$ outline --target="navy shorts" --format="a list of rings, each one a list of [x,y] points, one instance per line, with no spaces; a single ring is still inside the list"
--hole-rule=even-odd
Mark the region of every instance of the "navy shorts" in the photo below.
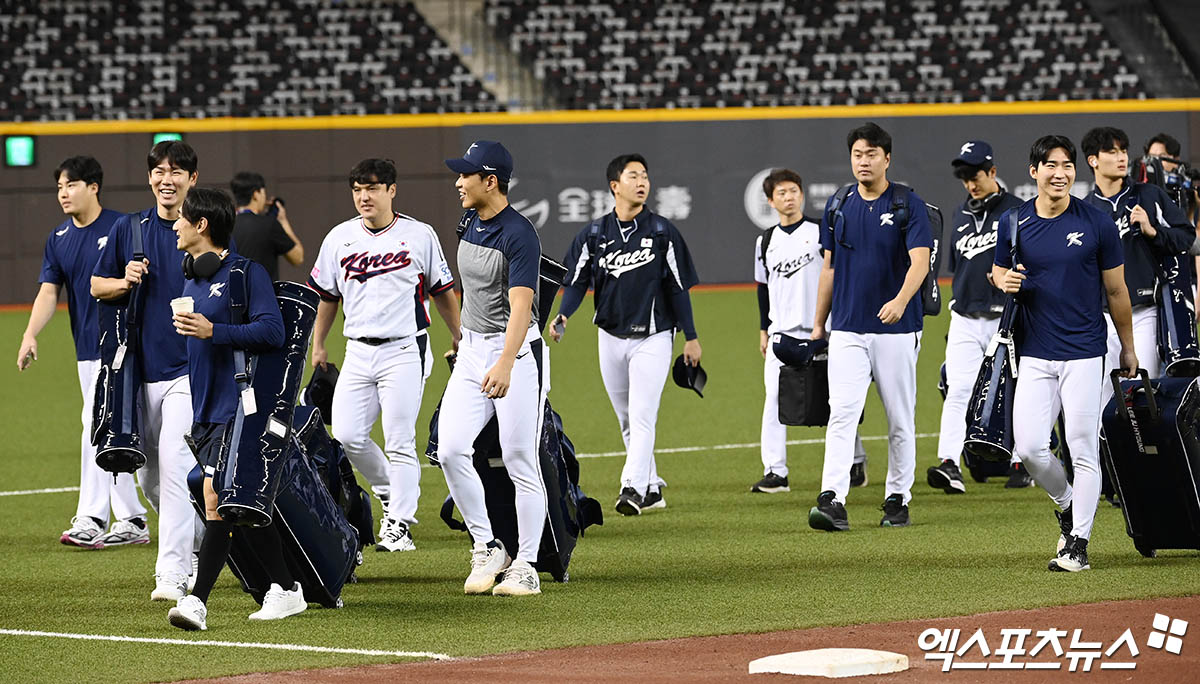
[[[195,457],[202,467],[206,477],[213,477],[221,453],[228,423],[194,423],[191,428],[191,439],[194,446]]]

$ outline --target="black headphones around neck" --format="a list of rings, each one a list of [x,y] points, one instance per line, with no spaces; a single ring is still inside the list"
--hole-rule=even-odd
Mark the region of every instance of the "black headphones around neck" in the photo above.
[[[983,198],[977,199],[973,198],[969,198],[967,204],[968,210],[975,214],[983,213],[990,211],[999,200],[1003,193],[1002,191],[998,191]]]
[[[229,250],[225,250],[220,254],[212,252],[207,252],[196,258],[189,254],[185,254],[181,265],[184,276],[189,280],[206,279],[211,278],[220,269],[223,257]]]

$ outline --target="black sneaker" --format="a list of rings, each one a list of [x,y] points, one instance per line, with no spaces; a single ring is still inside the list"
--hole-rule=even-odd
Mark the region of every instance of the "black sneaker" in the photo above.
[[[934,488],[941,489],[948,494],[958,494],[965,493],[965,486],[959,466],[951,460],[947,459],[940,464],[927,469],[927,483]]]
[[[661,509],[666,508],[665,500],[659,490],[649,490],[643,500],[641,508],[643,511],[653,509]]]
[[[1011,463],[1008,473],[1008,479],[1004,488],[1026,488],[1033,485],[1033,480],[1023,465],[1019,462]]]
[[[751,491],[758,493],[772,493],[789,492],[790,490],[788,479],[785,475],[782,477],[772,472],[770,472],[754,485],[752,486]]]
[[[1087,553],[1088,539],[1068,535],[1066,543],[1054,559],[1049,562],[1049,570],[1063,572],[1076,572],[1090,569]]]
[[[1072,536],[1073,524],[1073,516],[1072,507],[1069,506],[1060,512],[1055,510],[1055,515],[1058,521],[1060,528],[1060,537],[1057,544],[1056,553],[1061,552],[1068,540]]]
[[[626,487],[621,490],[615,506],[616,510],[623,515],[628,516],[640,515],[643,504],[643,498],[636,490],[631,487]]]
[[[887,497],[882,504],[881,509],[884,513],[880,525],[882,527],[901,527],[910,525],[908,506],[903,503],[903,496],[900,494],[892,494]]]
[[[811,528],[831,532],[848,530],[849,526],[847,513],[843,504],[835,500],[836,494],[832,491],[822,491],[817,500],[817,505],[810,510],[809,517],[809,524]]]
[[[850,473],[850,488],[864,487],[868,484],[868,480],[865,466],[865,462],[851,464]]]

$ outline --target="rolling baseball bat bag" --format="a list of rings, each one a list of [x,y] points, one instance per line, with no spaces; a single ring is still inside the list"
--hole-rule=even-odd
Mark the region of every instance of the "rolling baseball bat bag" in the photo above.
[[[144,305],[140,286],[133,286],[130,293],[117,300],[98,300],[99,341],[101,362],[94,395],[91,443],[97,447],[96,462],[100,468],[115,475],[124,472],[133,473],[146,464],[146,456],[142,447],[140,412],[137,399],[142,385],[139,329]],[[139,212],[129,215],[132,253],[132,260],[141,261],[144,257],[141,224],[145,219]]]
[[[318,295],[308,287],[288,282],[275,282],[275,291],[283,319],[286,340],[281,348],[248,357],[243,351],[234,350],[234,365],[240,397],[230,437],[223,446],[214,476],[214,484],[219,500],[218,511],[223,519],[237,525],[264,526],[270,524],[272,506],[286,465],[292,430],[292,420],[306,363],[308,346],[317,310]],[[229,284],[232,325],[245,321],[247,301],[245,268],[250,261],[242,259],[231,267]]]
[[[573,445],[563,430],[561,418],[546,401],[544,409],[542,431],[539,442],[539,460],[547,497],[548,511],[535,567],[537,571],[549,573],[557,582],[566,582],[569,578],[568,568],[576,543],[588,526],[604,524],[600,502],[586,496],[579,487],[579,468]],[[484,428],[474,443],[473,465],[483,481],[486,505],[493,531],[513,556],[519,546],[514,487],[502,460],[497,422],[494,417]],[[454,517],[454,501],[448,496],[441,509],[441,517],[451,529],[467,531],[466,525]],[[426,456],[436,463],[436,426],[431,424],[431,440]]]
[[[306,455],[298,441],[293,439],[285,450],[278,493],[273,502],[272,518],[280,533],[285,559],[292,574],[300,582],[306,600],[332,608],[341,607],[341,590],[355,569],[360,548],[357,530],[347,519],[341,505],[335,500],[317,467]],[[253,545],[249,544],[235,528],[227,565],[247,592],[260,604],[270,585],[270,578]],[[196,510],[203,518],[203,470],[198,464],[189,475],[188,483]]]
[[[375,542],[374,525],[369,494],[359,485],[350,462],[346,456],[342,445],[327,432],[322,413],[317,406],[303,406],[296,407],[293,419],[294,436],[300,449],[314,466],[330,494],[357,533],[360,549]]]
[[[1010,297],[1006,303],[1000,321],[998,331],[993,336],[985,353],[967,409],[967,427],[964,448],[971,455],[985,461],[1009,462],[1012,456],[1013,440],[1012,428],[1013,402],[1016,387],[1017,365],[1013,333],[1016,310],[1015,298]]]
[[[1120,370],[1114,370],[1110,378],[1114,388],[1114,397],[1103,410],[1102,421],[1108,449],[1103,450],[1121,502],[1127,530],[1138,552],[1152,558],[1158,549],[1200,549],[1200,379],[1167,377],[1151,380],[1145,370],[1139,369],[1139,379],[1120,381]]]
[[[1158,272],[1155,295],[1157,314],[1157,350],[1163,364],[1162,371],[1163,375],[1174,377],[1200,377],[1200,344],[1197,339],[1196,318],[1192,298],[1191,257],[1177,255],[1165,258],[1156,268]]]

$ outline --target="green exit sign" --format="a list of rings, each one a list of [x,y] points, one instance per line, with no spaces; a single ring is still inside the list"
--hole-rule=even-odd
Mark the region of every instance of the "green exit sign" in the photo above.
[[[175,132],[161,132],[159,133],[155,133],[153,137],[153,144],[157,145],[159,143],[165,141],[171,141],[182,140],[182,134]]]
[[[35,166],[36,152],[35,137],[31,136],[20,135],[5,137],[5,166],[18,168]]]

